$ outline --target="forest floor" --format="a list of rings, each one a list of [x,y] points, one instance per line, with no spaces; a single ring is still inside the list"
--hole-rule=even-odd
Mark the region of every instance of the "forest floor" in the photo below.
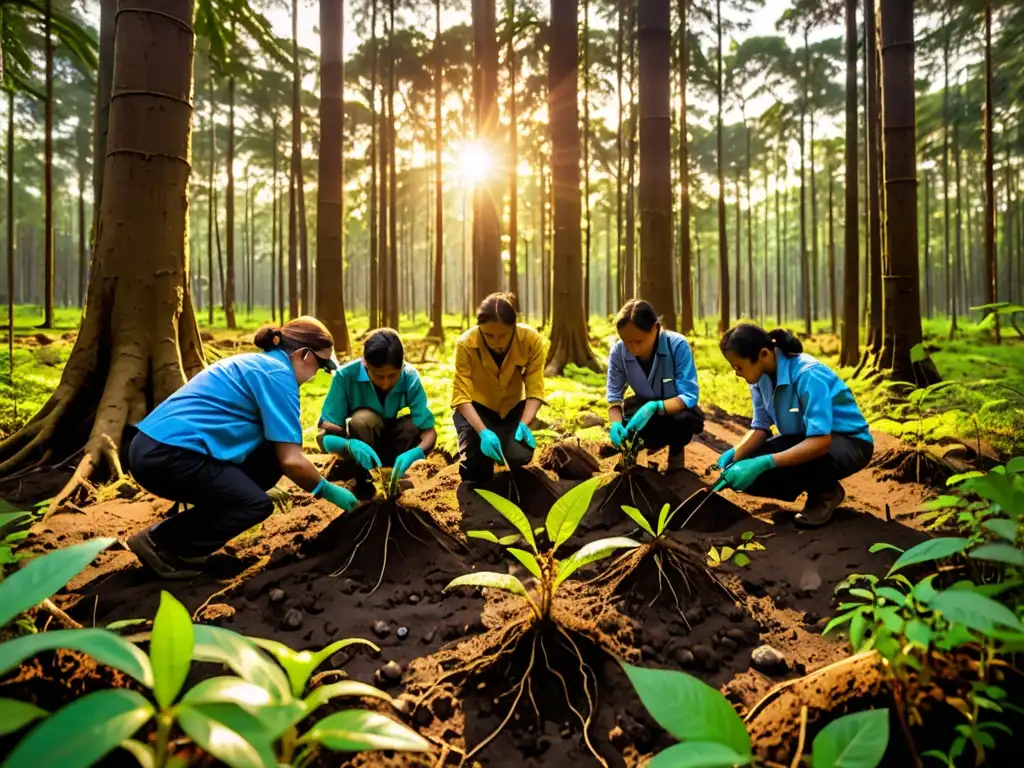
[[[450,349],[427,347],[411,333],[406,358],[420,369],[440,431],[439,451],[411,471],[412,486],[397,500],[398,513],[378,499],[346,515],[290,485],[291,499],[263,524],[235,539],[212,558],[204,575],[186,583],[157,581],[120,545],[105,552],[55,600],[87,627],[155,616],[161,588],[174,594],[198,620],[301,648],[317,648],[342,637],[364,637],[381,645],[380,654],[363,651],[337,653],[322,669],[378,685],[407,700],[406,721],[433,740],[466,752],[486,739],[508,714],[513,689],[525,670],[525,648],[463,685],[443,679],[453,655],[472,658],[516,617],[513,601],[467,589],[441,593],[451,579],[475,570],[515,571],[496,545],[464,537],[468,529],[493,529],[502,536],[502,517],[480,497],[459,485],[449,413]],[[743,569],[727,563],[714,568],[726,589],[667,591],[653,568],[611,583],[590,579],[605,568],[580,572],[584,580],[567,593],[565,609],[576,615],[579,655],[593,673],[598,691],[589,730],[592,746],[608,765],[633,766],[673,742],[642,708],[615,656],[648,666],[685,670],[723,691],[743,715],[752,712],[774,686],[849,657],[848,644],[820,633],[834,613],[833,588],[853,573],[882,573],[893,563],[895,553],[867,551],[879,541],[906,548],[926,538],[916,514],[924,500],[940,492],[942,477],[913,477],[890,459],[912,456],[911,446],[877,429],[874,465],[846,481],[847,498],[829,527],[807,532],[792,525],[799,507],[725,492],[711,499],[674,539],[700,553],[739,545],[748,531],[763,546]],[[617,482],[613,458],[601,458],[604,439],[603,377],[578,369],[548,381],[548,403],[540,414],[539,443],[562,438],[590,452],[610,482],[599,491],[568,548],[597,537],[636,534],[636,525],[620,511],[628,503],[655,517],[663,503],[696,505],[712,478],[708,467],[744,433],[750,415],[747,388],[722,362],[713,339],[694,338],[707,429],[686,450],[686,471],[663,477],[650,469],[664,466],[665,454],[642,455],[629,481]],[[550,643],[544,661],[565,676],[560,688],[552,675],[538,677],[507,727],[475,757],[488,766],[600,765],[583,741],[580,722],[566,703],[585,713],[584,670],[566,648]],[[38,554],[100,535],[121,539],[168,514],[170,504],[122,483],[82,510],[61,512],[34,526],[25,548]],[[1014,339],[999,347],[958,340],[934,352],[941,372],[963,372],[987,386],[1024,388],[1024,344]],[[49,708],[108,681],[58,654],[50,663],[27,665],[0,685],[0,697],[15,694]],[[492,489],[518,503],[537,526],[559,494],[579,481],[549,462],[515,477],[499,471]],[[74,337],[43,343],[31,332],[16,337],[16,380],[25,410],[39,405],[30,387],[44,389],[62,365]],[[986,460],[1020,442],[1021,408],[994,408],[982,430]],[[249,333],[216,331],[207,343],[211,357],[246,350]],[[438,758],[371,753],[358,756],[351,765],[435,765]],[[328,381],[322,376],[303,390],[303,423],[314,425]],[[925,418],[945,418],[950,409],[899,421],[890,413],[873,413],[890,431]],[[925,436],[934,444],[976,440],[956,431],[963,422],[949,418],[946,433]],[[753,664],[751,651],[764,644],[777,650],[782,660],[771,668]],[[836,337],[825,334],[804,341],[827,359]],[[605,356],[611,329],[605,326],[593,339],[599,358]],[[48,348],[55,365],[29,364]],[[754,742],[781,738],[770,725]],[[974,458],[954,451],[946,457],[953,463]],[[314,460],[328,470],[329,457],[314,453]],[[397,521],[387,537],[383,517]],[[884,765],[909,765],[893,756]]]

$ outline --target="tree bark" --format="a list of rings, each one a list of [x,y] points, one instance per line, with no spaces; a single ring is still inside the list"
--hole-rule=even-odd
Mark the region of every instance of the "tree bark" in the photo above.
[[[85,197],[86,179],[88,171],[87,158],[89,147],[89,137],[83,121],[80,117],[76,135],[77,139],[77,159],[79,183],[78,204],[78,283],[77,300],[79,308],[84,305],[88,263],[88,252],[87,231],[85,219]]]
[[[389,326],[397,331],[399,327],[400,309],[398,271],[398,253],[399,245],[397,225],[397,137],[394,101],[396,86],[394,34],[395,20],[395,0],[390,0],[390,17],[388,31],[389,66],[388,95],[388,115],[387,120],[389,160],[389,249],[388,294],[390,298],[386,320]]]
[[[381,295],[378,272],[380,251],[377,226],[378,216],[378,180],[377,176],[378,138],[377,87],[378,61],[377,22],[377,0],[373,0],[371,12],[370,48],[371,64],[371,83],[369,96],[371,117],[370,166],[371,177],[369,195],[369,214],[366,226],[369,232],[369,316],[368,320],[369,328],[373,329],[379,326],[381,317],[380,302]]]
[[[857,123],[857,0],[846,0],[846,107],[844,217],[844,269],[843,312],[840,359],[840,366],[856,366],[859,355],[859,305],[860,295],[858,253],[859,249],[858,226],[858,184],[857,161],[858,156]]]
[[[661,316],[663,325],[670,330],[675,330],[675,316],[673,282],[665,277],[672,273],[672,254],[671,121],[670,112],[671,90],[671,45],[669,0],[645,0],[639,3],[638,28],[639,67],[640,153],[639,197],[641,224],[641,296],[652,303]]]
[[[716,131],[716,157],[718,184],[718,227],[719,261],[719,332],[723,333],[729,328],[730,320],[728,249],[726,221],[725,183],[723,149],[723,68],[721,0],[716,0],[717,66],[716,96],[717,102]]]
[[[85,448],[73,478],[50,506],[51,512],[104,462],[112,475],[122,475],[118,450],[125,425],[135,423],[204,366],[203,351],[190,301],[186,236],[191,114],[191,85],[194,41],[192,0],[122,0],[116,28],[117,39],[109,141],[94,268],[79,334],[55,393],[23,429],[0,444],[0,475],[59,462]],[[148,225],[161,220],[160,228]]]
[[[866,8],[867,68],[867,134],[868,156],[869,264],[869,294],[870,308],[866,350],[865,354],[877,358],[882,346],[882,255],[883,243],[882,220],[882,203],[880,187],[881,161],[880,118],[880,103],[881,93],[878,60],[878,27],[874,2],[868,2]]]
[[[207,229],[208,299],[208,324],[212,327],[214,323],[215,303],[214,294],[215,276],[213,264],[214,240],[214,223],[218,216],[216,200],[215,176],[216,152],[216,141],[215,98],[213,84],[213,75],[212,62],[208,60],[208,81],[210,105],[210,156],[208,162],[207,192],[208,196]]]
[[[515,1],[511,0],[508,4],[508,45],[506,54],[509,76],[509,116],[510,122],[509,135],[510,159],[508,165],[509,188],[509,289],[514,295],[519,296],[518,260],[518,137],[516,72],[515,35]],[[589,273],[589,251],[588,253],[588,275]],[[588,209],[588,228],[589,226],[589,207]],[[587,116],[583,122],[587,125]],[[589,228],[587,237],[589,242]],[[586,148],[586,139],[583,146]]]
[[[316,314],[332,334],[336,351],[347,355],[351,350],[344,303],[343,232],[344,212],[343,189],[344,106],[343,93],[344,74],[343,51],[344,13],[342,0],[321,0],[319,5],[321,34],[320,111],[320,151],[318,168],[317,217],[317,265]]]
[[[624,197],[623,193],[624,163],[624,143],[623,138],[625,130],[623,119],[625,113],[623,96],[624,40],[626,17],[624,0],[618,0],[617,5],[616,50],[616,92],[618,108],[617,112],[616,151],[617,172],[615,181],[616,189],[616,304],[620,306],[624,301],[624,278],[623,263],[624,255],[623,232],[623,211]]]
[[[435,228],[433,290],[433,299],[431,307],[431,324],[428,336],[444,341],[443,319],[444,253],[444,210],[442,150],[443,146],[442,125],[443,75],[441,43],[441,0],[435,0],[435,34],[433,44],[434,66],[434,148]]]
[[[299,52],[297,36],[298,14],[297,0],[292,0],[291,8],[293,69],[292,74],[292,113],[289,192],[289,235],[288,242],[289,258],[288,281],[289,293],[289,318],[294,319],[300,315],[298,275],[298,231],[296,187],[301,163],[301,81]]]
[[[588,327],[591,311],[591,263],[592,221],[590,197],[591,193],[590,145],[591,141],[590,110],[590,73],[589,69],[590,47],[589,0],[583,0],[583,9],[584,13],[582,53],[583,87],[583,106],[584,110],[583,121],[584,132],[583,139],[583,159],[584,191],[583,195],[584,211],[584,314]]]
[[[746,170],[745,177],[747,212],[747,306],[748,316],[752,318],[755,316],[754,298],[753,242],[753,231],[754,209],[751,196],[752,136],[751,130],[749,125],[745,127],[746,143]],[[737,256],[737,267],[739,270],[739,250]]]
[[[93,146],[93,202],[92,242],[94,246],[102,193],[109,126],[109,118],[113,73],[115,24],[118,5],[118,0],[100,0],[99,52],[97,77],[98,87],[94,123]]]
[[[281,322],[284,323],[284,316],[283,303],[277,302],[277,294],[283,290],[281,283],[282,275],[277,267],[279,255],[277,251],[279,222],[278,217],[278,188],[279,138],[279,120],[276,108],[272,117],[272,198],[271,202],[272,226],[270,259],[271,277],[270,285],[271,313],[271,322],[277,322],[277,308],[281,308]]]
[[[996,206],[994,180],[993,102],[992,89],[993,82],[991,33],[992,23],[992,0],[985,1],[985,94],[984,127],[986,207],[984,226],[986,255],[985,262],[985,304],[993,304],[997,302],[997,256],[995,239],[996,235]],[[996,343],[1001,342],[999,316],[995,313],[993,330]]]
[[[636,297],[636,279],[635,274],[636,262],[635,243],[636,225],[635,218],[636,198],[635,169],[637,150],[637,128],[638,120],[636,102],[637,97],[636,76],[637,65],[636,56],[636,13],[635,4],[631,4],[628,16],[628,31],[630,44],[629,61],[629,85],[630,97],[629,106],[627,180],[626,205],[626,236],[623,293],[623,302]]]
[[[951,51],[951,37],[948,25],[948,13],[944,13],[943,20],[946,27],[943,43],[943,68],[944,76],[943,99],[943,187],[944,209],[944,262],[946,293],[946,307],[950,317],[950,326],[949,337],[952,338],[956,330],[956,300],[954,288],[955,280],[953,273],[952,262],[955,256],[950,247],[950,130],[951,119],[949,108],[949,95],[950,89],[949,74]]]
[[[829,303],[831,322],[831,329],[833,334],[837,333],[836,280],[836,269],[834,227],[834,181],[830,158],[827,169],[829,186],[828,187],[828,269]]]
[[[225,205],[226,215],[226,281],[223,288],[223,303],[228,329],[236,329],[235,310],[235,183],[234,169],[235,149],[235,79],[232,73],[228,78],[228,130],[226,160],[227,180],[227,188]],[[233,61],[228,66],[234,66]]]
[[[14,119],[15,97],[15,89],[7,89],[6,199],[6,258],[8,319],[7,326],[9,373],[9,383],[13,395],[17,393],[14,381],[14,323],[15,285],[15,220],[14,199],[15,123]],[[17,417],[18,400],[14,396],[14,413]],[[4,443],[0,443],[1,450]]]
[[[496,19],[495,0],[472,0],[472,18],[474,34],[474,67],[476,140],[483,151],[497,155],[499,145],[497,89],[498,55],[496,36]],[[474,278],[473,301],[478,304],[489,294],[502,290],[501,237],[500,213],[501,207],[500,179],[482,177],[473,189],[473,256]]]
[[[924,224],[923,247],[923,261],[925,294],[924,301],[924,315],[930,319],[932,314],[932,274],[930,250],[931,233],[930,226],[930,175],[929,171],[923,171],[924,183],[924,205],[923,220]]]
[[[45,85],[44,126],[44,314],[43,328],[54,328],[54,291],[55,269],[53,202],[53,77],[52,0],[45,0],[44,11]]]
[[[690,198],[689,185],[689,146],[687,128],[687,92],[689,60],[689,29],[688,24],[689,0],[678,0],[680,24],[679,75],[680,83],[679,111],[680,129],[679,156],[680,200],[680,306],[679,331],[684,334],[693,333],[694,323],[691,266]]]
[[[578,50],[578,0],[553,0],[551,4],[551,45],[549,51],[549,126],[552,150],[552,179],[554,203],[554,285],[556,296],[553,305],[551,342],[548,352],[546,369],[547,375],[559,375],[569,363],[600,370],[590,348],[583,308],[581,284],[582,253],[579,222],[581,218],[580,191],[580,142],[577,74]]]
[[[808,28],[804,27],[804,72],[803,91],[801,105],[799,147],[800,199],[799,209],[800,221],[800,252],[801,308],[805,326],[804,330],[807,335],[812,334],[811,298],[806,225],[806,145],[805,126],[809,109],[809,100],[808,85],[810,65],[810,56],[808,38]]]

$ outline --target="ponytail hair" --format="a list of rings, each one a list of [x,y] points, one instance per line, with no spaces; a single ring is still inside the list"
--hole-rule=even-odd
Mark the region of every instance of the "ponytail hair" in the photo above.
[[[497,322],[509,326],[515,326],[517,322],[516,298],[514,294],[507,292],[497,292],[489,295],[480,304],[477,311],[477,324],[481,325],[491,322]]]
[[[289,321],[279,328],[268,325],[259,328],[254,337],[254,344],[263,351],[269,351],[277,349],[290,353],[298,349],[307,348],[314,352],[329,353],[333,348],[333,337],[325,326],[313,316],[304,316]]]
[[[742,323],[724,333],[720,341],[720,349],[722,353],[731,352],[742,358],[753,361],[757,359],[762,349],[773,351],[777,348],[787,356],[794,356],[800,354],[803,350],[802,343],[793,333],[785,329],[779,328],[769,332],[757,325],[748,323]]]
[[[614,320],[617,330],[621,331],[627,324],[631,323],[644,332],[649,332],[660,323],[660,318],[651,304],[644,299],[630,299],[621,307]]]

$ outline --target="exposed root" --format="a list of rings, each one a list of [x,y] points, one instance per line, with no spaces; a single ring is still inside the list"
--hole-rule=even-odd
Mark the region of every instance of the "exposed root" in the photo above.
[[[790,768],[799,768],[805,746],[808,710],[806,705],[802,705],[800,712],[800,723],[797,748],[792,762]]]
[[[585,743],[590,751],[604,768],[608,768],[608,764],[596,750],[590,740],[589,733],[589,727],[597,705],[597,687],[596,676],[585,662],[577,645],[569,633],[560,627],[559,631],[572,647],[580,666],[580,670],[583,681],[583,689],[588,703],[589,713],[583,724],[583,734]],[[594,698],[591,697],[588,681],[588,673],[593,680],[594,688]]]
[[[383,580],[387,565],[387,560],[388,550],[391,539],[390,535],[392,522],[392,514],[387,515],[387,526],[385,534],[384,546],[381,570],[377,582],[370,591],[370,595],[376,592]]]
[[[368,537],[378,517],[374,514],[357,537],[356,542],[350,554],[349,558],[343,566],[330,574],[330,576],[336,578],[341,576],[349,568],[355,557],[360,547]]]
[[[57,622],[67,629],[84,629],[83,625],[72,618],[48,598],[39,603],[39,607]]]

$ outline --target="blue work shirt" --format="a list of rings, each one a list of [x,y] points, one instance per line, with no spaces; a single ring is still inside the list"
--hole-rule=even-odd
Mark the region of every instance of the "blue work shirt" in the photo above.
[[[204,454],[232,463],[240,463],[264,441],[302,444],[299,386],[291,363],[286,352],[275,350],[270,352],[248,353],[225,358],[204,369],[159,405],[136,426],[139,430],[155,441]]]
[[[774,424],[782,435],[802,435],[807,437],[834,434],[839,434],[873,443],[868,425],[860,411],[849,388],[832,369],[805,352],[789,357],[776,347],[775,352],[777,364],[775,382],[766,374],[762,375],[758,383],[750,386],[753,403],[752,429],[770,430]]]
[[[408,364],[404,364],[398,380],[392,389],[387,393],[383,407],[363,362],[361,358],[346,364],[333,373],[331,385],[322,408],[321,419],[342,427],[354,411],[360,409],[369,409],[387,419],[394,419],[402,408],[408,407],[414,424],[423,432],[434,427],[434,417],[429,409],[425,392],[416,370]]]
[[[663,401],[678,396],[688,409],[697,405],[699,397],[697,374],[691,349],[684,336],[672,331],[660,330],[649,375],[645,374],[637,358],[629,351],[621,340],[614,345],[610,353],[607,377],[607,402],[613,406],[622,404],[627,384],[636,396],[646,401],[655,400]]]

